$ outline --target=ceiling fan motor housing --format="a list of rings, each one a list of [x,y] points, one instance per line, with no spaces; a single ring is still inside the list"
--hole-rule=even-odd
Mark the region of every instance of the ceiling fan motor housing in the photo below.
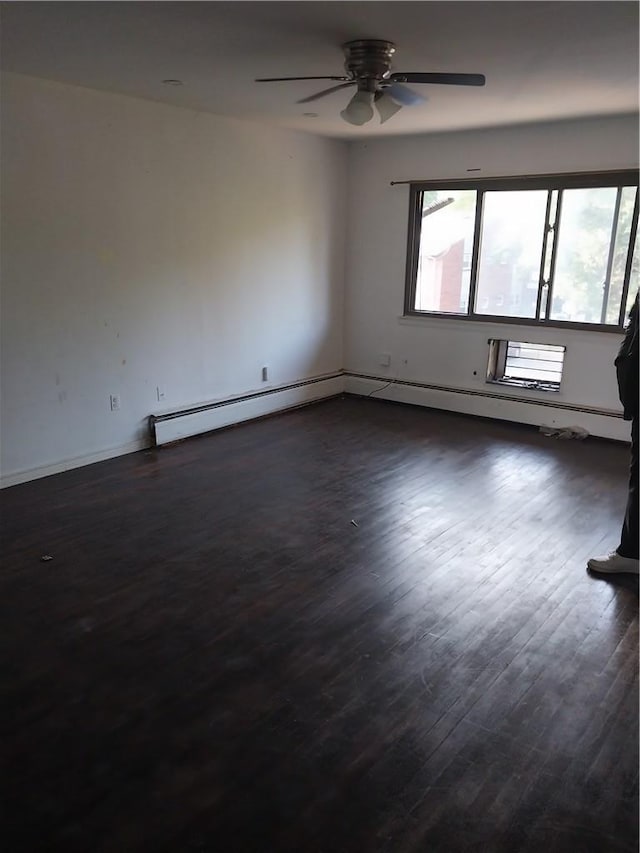
[[[349,76],[358,82],[358,89],[375,92],[380,82],[388,78],[391,72],[391,61],[396,49],[393,42],[382,40],[356,40],[348,42],[343,45],[345,56],[345,68]]]

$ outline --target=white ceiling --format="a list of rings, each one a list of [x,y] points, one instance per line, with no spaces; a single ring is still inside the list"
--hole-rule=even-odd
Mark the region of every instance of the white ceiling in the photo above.
[[[343,2],[336,0],[317,2],[236,2],[1,2],[2,34],[0,60],[3,69],[183,106],[222,115],[265,122],[334,137],[353,138],[474,128],[574,117],[638,112],[638,4],[634,2],[582,2],[578,0],[542,2],[392,2]],[[309,104],[296,104],[296,100],[333,84],[329,81],[255,83],[254,77],[343,74],[342,42],[358,38],[387,38],[398,45],[393,70],[484,73],[488,81],[484,88],[413,85],[428,98],[422,106],[405,108],[381,127],[377,119],[362,127],[349,126],[338,116],[352,95],[341,91]],[[167,77],[182,80],[180,88],[162,84]]]

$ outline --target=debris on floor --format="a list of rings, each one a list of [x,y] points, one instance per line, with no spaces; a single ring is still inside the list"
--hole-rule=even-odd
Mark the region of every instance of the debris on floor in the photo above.
[[[357,522],[353,519],[352,519],[350,523],[354,526],[357,527],[359,526]]]
[[[41,561],[44,562],[53,560],[53,556],[46,554],[40,557]]]
[[[561,439],[575,439],[582,440],[586,438],[589,434],[587,430],[579,426],[559,427],[551,427],[542,425],[544,426],[540,426],[539,431],[546,436],[551,437],[555,437]]]

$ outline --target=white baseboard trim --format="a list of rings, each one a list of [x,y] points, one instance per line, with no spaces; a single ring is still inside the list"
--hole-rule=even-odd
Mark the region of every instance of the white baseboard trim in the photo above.
[[[157,446],[163,445],[271,414],[277,413],[309,403],[341,394],[344,390],[344,380],[341,371],[330,375],[303,380],[285,386],[252,393],[236,398],[204,404],[179,411],[150,416],[150,424],[152,438]]]
[[[516,399],[469,390],[446,389],[407,382],[390,381],[382,377],[337,372],[328,376],[313,378],[280,388],[276,388],[179,412],[153,416],[157,445],[164,444],[282,411],[345,393],[490,418],[540,426],[545,425],[556,427],[581,426],[594,436],[625,442],[630,440],[630,426],[616,413],[576,407],[563,407],[541,402]],[[152,439],[139,439],[129,443],[47,465],[18,471],[0,477],[0,489],[5,488],[142,450],[152,445]]]
[[[630,426],[618,413],[584,407],[563,405],[555,406],[544,401],[518,399],[488,392],[460,389],[448,389],[408,382],[345,372],[345,393],[404,403],[489,418],[539,426],[565,427],[579,426],[587,430],[590,435],[625,442],[630,442]]]
[[[279,388],[268,389],[239,397],[194,407],[185,414],[178,412],[152,416],[156,433],[160,433],[162,439],[156,444],[162,444],[283,411],[344,393],[344,381],[341,370],[329,375],[307,379]],[[0,489],[16,485],[149,448],[153,443],[152,436],[122,445],[64,460],[48,465],[23,470],[0,476]]]
[[[71,458],[52,464],[24,470],[0,477],[0,489],[5,488],[45,477],[131,453],[146,449],[150,446],[150,441],[145,438],[126,444],[93,453]]]

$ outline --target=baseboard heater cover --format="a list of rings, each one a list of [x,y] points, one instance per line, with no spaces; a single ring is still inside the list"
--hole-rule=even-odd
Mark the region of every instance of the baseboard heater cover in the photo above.
[[[353,372],[344,371],[345,393],[453,412],[538,426],[563,427],[578,425],[587,430],[590,435],[625,442],[629,441],[629,424],[623,420],[622,412],[583,405],[496,392],[488,389],[465,389]]]
[[[218,401],[205,403],[162,414],[149,415],[149,428],[152,445],[159,446],[277,412],[341,394],[344,390],[344,379],[341,370],[333,373]]]
[[[356,378],[380,383],[383,387],[380,391],[392,386],[404,386],[411,388],[493,399],[537,406],[544,406],[554,409],[567,410],[615,418],[623,418],[622,412],[576,404],[570,404],[533,398],[529,399],[508,394],[496,393],[471,389],[464,389],[438,385],[409,380],[391,379],[370,374],[354,373],[345,371],[345,379]]]

